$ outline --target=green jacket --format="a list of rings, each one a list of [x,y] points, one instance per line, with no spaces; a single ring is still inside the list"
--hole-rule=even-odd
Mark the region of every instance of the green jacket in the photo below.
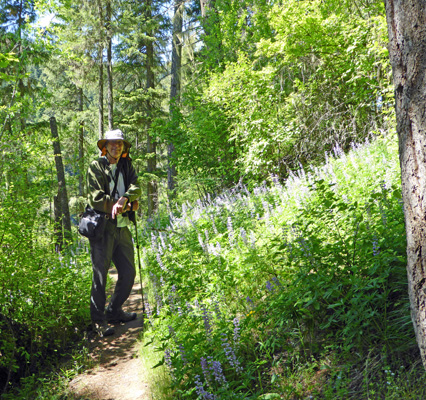
[[[113,205],[115,204],[116,200],[110,196],[110,177],[110,165],[106,157],[101,157],[92,162],[88,169],[87,176],[88,198],[89,204],[92,208],[111,215]],[[123,197],[127,197],[129,202],[132,202],[138,198],[141,194],[141,189],[137,174],[131,162],[128,158],[120,158],[118,166],[123,175],[126,191]]]

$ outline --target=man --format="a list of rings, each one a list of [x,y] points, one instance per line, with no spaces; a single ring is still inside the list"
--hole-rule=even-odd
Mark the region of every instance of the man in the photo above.
[[[98,140],[97,145],[102,153],[101,157],[91,163],[87,175],[89,205],[94,209],[106,214],[107,222],[105,232],[101,240],[90,240],[93,274],[90,305],[90,310],[93,329],[102,337],[114,334],[114,329],[109,323],[124,323],[136,319],[137,314],[123,311],[122,306],[129,296],[133,286],[135,275],[134,250],[132,237],[128,226],[135,217],[134,212],[138,207],[137,198],[141,195],[141,190],[135,170],[128,156],[128,151],[131,146],[129,142],[125,140],[122,130],[116,129],[105,133],[104,139]],[[107,273],[112,259],[118,273],[118,278],[114,292],[106,309],[106,290]]]

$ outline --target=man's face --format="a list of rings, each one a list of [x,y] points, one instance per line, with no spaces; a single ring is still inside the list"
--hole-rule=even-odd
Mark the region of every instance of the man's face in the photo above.
[[[106,147],[107,151],[112,157],[116,158],[120,157],[123,152],[123,141],[121,140],[108,140],[106,143]]]

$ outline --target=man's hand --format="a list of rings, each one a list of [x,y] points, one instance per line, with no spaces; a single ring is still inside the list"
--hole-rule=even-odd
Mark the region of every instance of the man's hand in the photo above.
[[[114,205],[112,209],[112,219],[115,219],[116,215],[121,214],[126,210],[126,206],[128,199],[125,197],[121,197]]]

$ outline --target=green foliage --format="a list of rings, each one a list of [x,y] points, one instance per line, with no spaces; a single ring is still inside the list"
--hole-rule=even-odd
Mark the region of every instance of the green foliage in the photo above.
[[[48,129],[38,128],[30,124],[33,134],[16,130],[4,132],[7,138],[0,147],[3,162],[1,168],[0,223],[2,227],[0,238],[0,352],[2,356],[0,360],[0,391],[8,391],[22,378],[44,368],[50,360],[54,360],[65,353],[73,342],[81,337],[81,332],[88,320],[88,298],[80,294],[89,292],[91,279],[90,270],[90,259],[86,248],[80,245],[71,248],[62,254],[55,253],[53,237],[53,197],[56,193],[57,185],[53,171],[54,162]]]
[[[394,140],[389,137],[370,145],[360,146],[346,155],[336,148],[336,158],[329,158],[326,165],[307,174],[303,169],[282,184],[277,180],[269,187],[263,185],[250,192],[245,187],[238,187],[215,198],[205,198],[192,205],[184,205],[179,215],[170,215],[170,224],[157,231],[155,227],[146,235],[145,263],[150,279],[148,313],[151,328],[146,337],[159,342],[158,351],[165,356],[159,364],[168,367],[172,380],[172,387],[178,398],[252,399],[279,396],[290,399],[303,398],[312,395],[316,398],[359,398],[385,385],[385,393],[407,393],[401,384],[414,357],[419,358],[410,317],[406,272],[405,235],[398,176],[397,152]],[[357,174],[358,182],[351,179],[351,174]],[[395,371],[402,366],[393,376],[385,371]]]
[[[211,174],[216,184],[228,185],[242,177],[249,186],[258,184],[272,173],[284,177],[302,164],[323,162],[325,153],[331,151],[336,143],[347,152],[352,142],[360,142],[370,135],[387,129],[392,123],[393,98],[387,49],[387,33],[383,5],[375,2],[360,7],[329,1],[302,2],[293,0],[287,0],[274,5],[261,1],[215,1],[203,25],[205,33],[204,38],[202,73],[182,93],[181,117],[167,128],[169,138],[176,138],[176,162],[179,166],[179,175],[185,180],[194,164],[199,165],[203,175]],[[199,147],[210,144],[205,138],[210,138],[221,154],[226,148],[230,157],[221,158],[221,169],[215,166],[214,157],[207,151],[205,162],[197,160]],[[223,168],[233,177],[227,181],[222,179]]]
[[[21,201],[3,202],[0,208],[0,218],[2,226],[2,235],[0,257],[0,326],[2,340],[0,344],[2,355],[0,366],[2,388],[6,383],[6,378],[12,382],[21,376],[33,373],[57,352],[63,353],[69,345],[70,340],[74,340],[79,337],[78,330],[86,325],[88,318],[87,298],[80,293],[89,293],[91,278],[88,267],[90,263],[89,256],[61,255],[54,253],[52,247],[40,233],[36,224],[37,214],[37,204],[27,200],[24,205]]]

